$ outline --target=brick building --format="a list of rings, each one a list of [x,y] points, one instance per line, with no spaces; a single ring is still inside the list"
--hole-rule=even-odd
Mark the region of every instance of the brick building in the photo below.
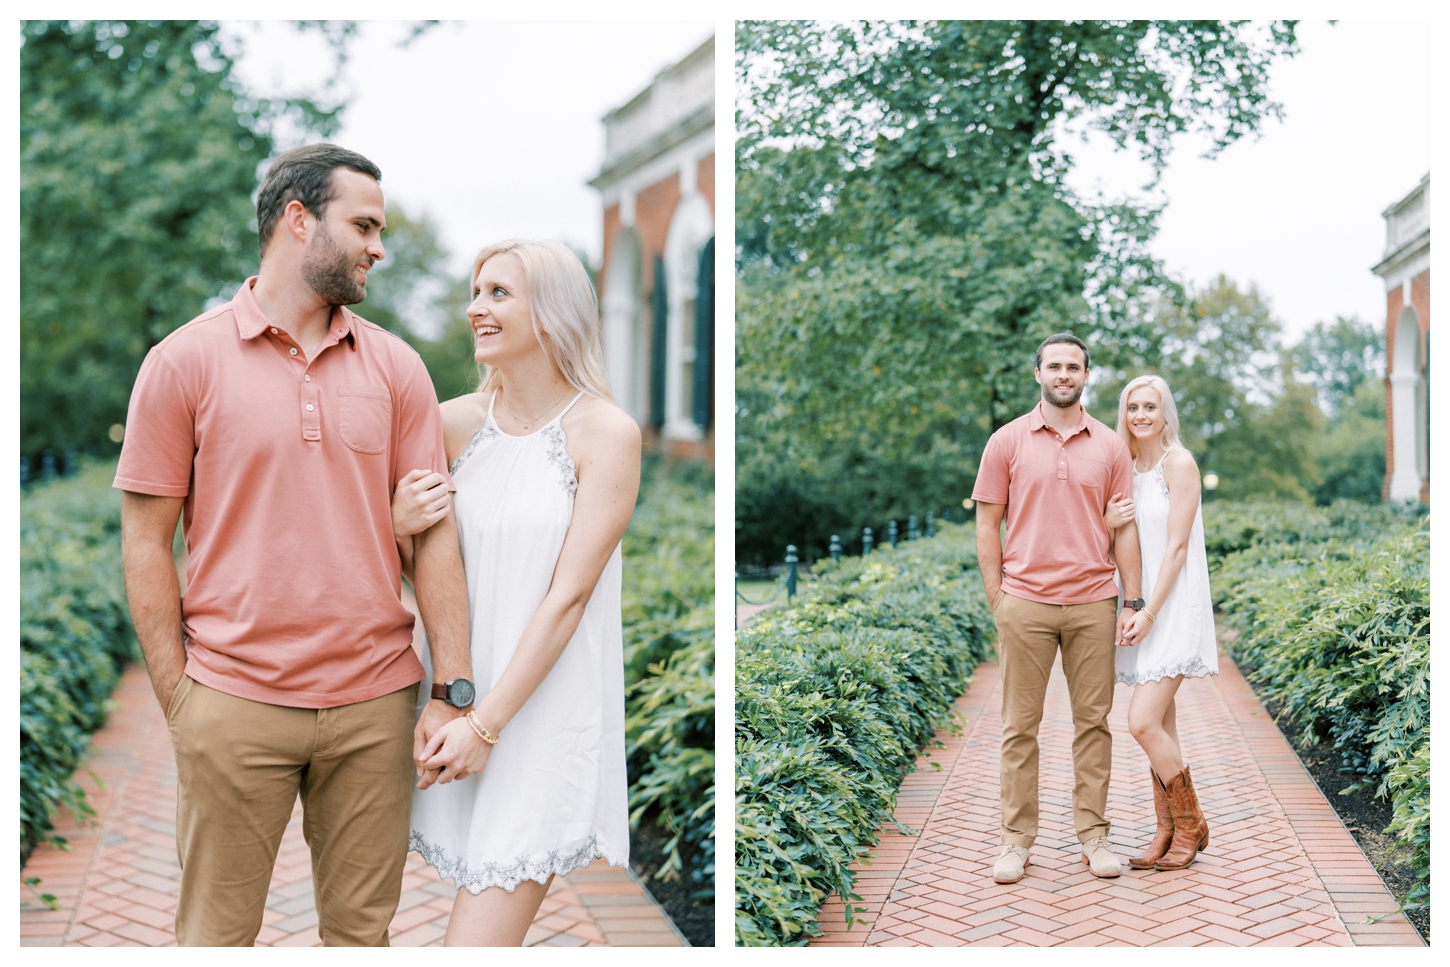
[[[598,283],[603,314],[605,366],[616,401],[644,427],[647,443],[680,455],[709,459],[713,456],[714,239],[714,37],[656,75],[652,83],[628,102],[605,115],[606,149],[601,172],[589,183],[600,191],[604,208],[603,257]]]
[[[1385,256],[1372,270],[1385,280],[1387,292],[1386,349],[1386,422],[1387,470],[1382,495],[1391,500],[1415,499],[1429,504],[1429,432],[1430,234],[1430,177],[1427,172],[1415,189],[1384,211],[1387,233]]]

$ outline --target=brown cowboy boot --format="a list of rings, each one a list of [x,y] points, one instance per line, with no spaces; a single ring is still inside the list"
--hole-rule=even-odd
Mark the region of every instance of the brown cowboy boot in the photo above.
[[[1165,789],[1174,828],[1174,835],[1169,851],[1156,862],[1155,868],[1159,870],[1183,869],[1193,862],[1198,852],[1206,848],[1209,842],[1209,830],[1193,787],[1189,769],[1186,765],[1184,770],[1166,784]]]
[[[1153,795],[1157,824],[1156,834],[1142,855],[1130,858],[1128,863],[1132,869],[1145,870],[1154,868],[1155,864],[1168,850],[1173,837],[1174,828],[1172,815],[1168,806],[1166,790],[1161,780],[1150,767],[1150,775],[1153,787]]]

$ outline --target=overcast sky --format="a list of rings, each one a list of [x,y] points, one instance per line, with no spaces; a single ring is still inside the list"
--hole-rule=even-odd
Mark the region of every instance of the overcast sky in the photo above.
[[[381,165],[388,199],[435,218],[460,270],[482,243],[515,234],[561,238],[600,258],[600,204],[587,180],[598,172],[603,150],[602,115],[642,90],[662,67],[679,59],[713,31],[703,21],[575,22],[442,24],[403,51],[396,46],[407,30],[399,23],[367,23],[354,42],[344,84],[352,94],[338,141],[363,152]],[[1201,158],[1202,144],[1180,139],[1156,193],[1168,202],[1154,250],[1178,276],[1201,286],[1221,272],[1242,284],[1256,284],[1292,337],[1318,321],[1349,314],[1380,322],[1384,308],[1383,283],[1370,272],[1385,246],[1382,210],[1412,189],[1431,166],[1433,31],[1400,21],[1301,24],[1301,54],[1273,68],[1271,92],[1284,106],[1284,120],[1266,122],[1259,137],[1234,145],[1212,161]],[[252,87],[266,91],[294,90],[318,83],[329,65],[322,44],[277,24],[232,23],[227,29],[247,45],[239,70]],[[1071,181],[1080,189],[1140,193],[1147,167],[1103,143],[1073,148],[1080,164]]]
[[[1369,269],[1382,258],[1385,241],[1384,209],[1408,193],[1430,169],[1435,124],[1433,65],[1441,60],[1429,24],[1342,21],[1337,24],[1303,23],[1300,30],[1301,54],[1273,68],[1271,94],[1283,104],[1284,120],[1267,122],[1259,139],[1233,145],[1212,161],[1201,158],[1203,143],[1180,142],[1158,189],[1168,202],[1153,251],[1179,276],[1202,286],[1221,272],[1243,285],[1255,282],[1292,338],[1318,321],[1351,314],[1383,325],[1385,308],[1384,282]],[[1101,184],[1109,195],[1136,190],[1147,180],[1147,168],[1101,144],[1075,150],[1080,166],[1070,181],[1081,190]]]
[[[709,21],[595,22],[454,22],[436,27],[402,50],[396,44],[409,33],[403,23],[364,22],[350,48],[343,89],[351,94],[337,142],[365,154],[382,168],[385,197],[412,215],[426,213],[434,219],[460,273],[484,244],[514,235],[560,239],[585,249],[597,263],[601,253],[602,212],[599,194],[586,183],[599,171],[605,143],[601,117],[645,88],[662,68],[681,59],[714,32]],[[245,46],[237,71],[250,88],[261,93],[290,92],[319,86],[331,70],[326,46],[314,36],[301,36],[285,23],[227,23],[226,32]]]

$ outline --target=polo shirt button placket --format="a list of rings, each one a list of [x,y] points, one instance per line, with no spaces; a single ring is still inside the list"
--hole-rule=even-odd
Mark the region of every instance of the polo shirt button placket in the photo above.
[[[320,423],[320,413],[318,409],[319,397],[317,386],[308,373],[304,373],[304,380],[302,388],[303,410],[303,440],[316,442],[321,440]]]

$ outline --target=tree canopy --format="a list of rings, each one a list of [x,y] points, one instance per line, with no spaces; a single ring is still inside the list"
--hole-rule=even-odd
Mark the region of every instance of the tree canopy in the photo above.
[[[1270,64],[1297,51],[1293,22],[907,22],[755,22],[737,27],[737,465],[738,553],[742,560],[777,553],[786,533],[842,531],[910,512],[961,505],[987,435],[1033,405],[1032,351],[1051,332],[1073,329],[1091,346],[1093,369],[1103,375],[1160,364],[1167,315],[1181,317],[1185,294],[1147,252],[1159,212],[1141,201],[1082,199],[1063,180],[1073,161],[1062,136],[1069,122],[1098,130],[1162,170],[1175,135],[1198,130],[1219,151],[1280,113],[1266,86]]]
[[[307,136],[327,136],[337,127],[339,106],[321,107],[307,98],[268,100],[251,97],[233,78],[233,60],[214,23],[190,21],[26,21],[21,23],[21,453],[69,445],[107,447],[108,427],[123,422],[134,377],[148,348],[255,272],[258,262],[253,196],[260,166],[275,152],[279,124]]]

